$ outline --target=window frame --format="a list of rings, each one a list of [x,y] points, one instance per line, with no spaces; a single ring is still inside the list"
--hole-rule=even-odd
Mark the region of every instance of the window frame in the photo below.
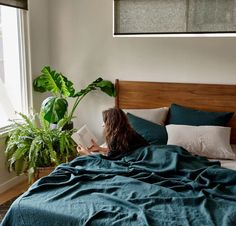
[[[20,63],[20,78],[22,87],[21,98],[23,101],[23,109],[25,109],[26,110],[22,113],[28,114],[33,107],[32,85],[32,76],[31,63],[30,48],[29,27],[29,16],[27,11],[19,9],[15,9],[17,10],[17,19],[18,27],[19,41]],[[11,124],[9,121],[9,125],[3,126],[5,127],[0,127],[0,138],[6,136],[11,129]]]

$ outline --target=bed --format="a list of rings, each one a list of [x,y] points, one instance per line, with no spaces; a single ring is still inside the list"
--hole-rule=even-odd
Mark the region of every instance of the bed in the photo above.
[[[49,175],[38,180],[22,195],[13,203],[3,221],[1,226],[16,226],[79,225],[136,225],[161,225],[188,226],[212,225],[236,226],[236,170],[230,169],[235,165],[235,161],[224,159],[223,162],[231,163],[229,168],[221,167],[219,159],[213,159],[209,161],[206,157],[195,155],[178,145],[153,144],[138,149],[119,160],[109,160],[101,155],[94,155],[78,157],[67,164],[61,164]],[[201,110],[225,112],[236,112],[236,85],[219,85],[197,84],[167,83],[127,81],[116,80],[116,87],[118,94],[115,102],[117,107],[124,109],[146,109],[161,108],[175,103]],[[236,115],[232,116],[227,126],[232,128],[230,135],[231,144],[236,144]],[[214,140],[217,148],[218,140]]]

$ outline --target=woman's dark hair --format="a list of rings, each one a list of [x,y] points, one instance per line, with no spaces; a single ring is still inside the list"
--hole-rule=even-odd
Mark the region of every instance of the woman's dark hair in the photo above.
[[[135,132],[132,128],[128,121],[128,119],[126,115],[121,109],[117,108],[110,108],[110,109],[103,111],[102,115],[105,126],[104,133],[106,142],[108,146],[109,150],[114,150],[118,152],[130,151],[129,150],[129,140]]]

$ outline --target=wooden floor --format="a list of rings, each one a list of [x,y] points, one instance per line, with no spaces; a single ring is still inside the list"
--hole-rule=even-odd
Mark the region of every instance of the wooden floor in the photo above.
[[[22,182],[10,189],[0,194],[0,205],[13,198],[19,195],[24,192],[28,189],[28,180],[26,180]]]
[[[12,188],[2,193],[0,193],[0,205],[19,195],[20,194],[21,194],[27,190],[29,186],[28,181],[29,180],[25,180]],[[41,167],[43,168],[38,168],[38,171],[36,175],[35,176],[34,181],[49,174],[55,167]]]

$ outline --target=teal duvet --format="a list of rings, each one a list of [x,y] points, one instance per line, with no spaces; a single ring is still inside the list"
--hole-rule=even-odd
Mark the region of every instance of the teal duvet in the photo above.
[[[215,225],[222,226],[236,226],[236,171],[227,169],[221,168],[219,162],[210,162],[205,158],[192,155],[180,147],[167,145],[163,146],[151,145],[144,148],[140,148],[119,160],[109,160],[100,155],[95,155],[79,157],[69,163],[58,166],[50,175],[39,180],[30,187],[28,191],[18,198],[12,205],[3,221],[2,226],[72,226],[79,225],[96,226],[105,225],[110,226],[114,225],[123,226],[170,226],[211,226]]]

